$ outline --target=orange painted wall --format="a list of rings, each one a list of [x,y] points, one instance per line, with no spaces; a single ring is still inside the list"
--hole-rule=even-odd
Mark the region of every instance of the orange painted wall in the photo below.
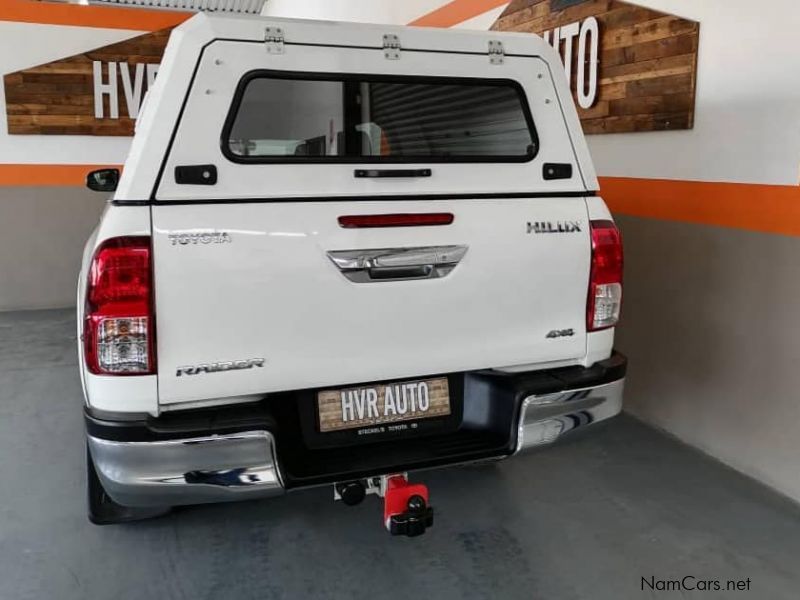
[[[0,0],[0,21],[9,21],[42,24],[75,26],[111,29],[125,29],[141,31],[153,31],[176,25],[190,17],[191,13],[175,11],[139,9],[107,6],[86,6],[71,4],[37,2],[30,0]]]

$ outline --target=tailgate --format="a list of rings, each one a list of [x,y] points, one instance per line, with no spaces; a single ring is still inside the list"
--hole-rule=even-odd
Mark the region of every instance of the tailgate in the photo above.
[[[167,135],[156,125],[177,122],[166,152],[136,143],[133,155],[146,164],[154,156],[162,161],[152,200],[160,403],[167,404],[488,368],[580,359],[586,354],[585,313],[590,258],[583,143],[572,100],[556,56],[537,38],[506,38],[507,47],[547,50],[544,57],[509,52],[500,62],[489,59],[486,38],[470,34],[474,47],[455,52],[425,50],[424,43],[447,41],[422,30],[403,30],[402,58],[391,60],[375,35],[376,47],[329,47],[303,38],[304,25],[285,25],[285,47],[274,53],[261,41],[240,41],[221,34],[203,46],[190,82],[184,85],[177,64],[188,38],[176,38],[155,90],[155,102],[138,137],[159,141]],[[452,213],[451,225],[346,229],[337,220],[344,215]],[[320,36],[337,36],[338,27],[320,29]],[[358,269],[377,259],[383,270]],[[135,165],[125,175],[135,180]]]
[[[171,403],[407,377],[582,358],[586,351],[585,312],[590,253],[586,204],[583,198],[466,199],[425,201],[329,201],[153,206],[153,218],[160,403]],[[453,223],[439,226],[365,229],[341,228],[339,216],[427,212],[452,213]],[[387,269],[387,273],[341,270],[349,263],[332,261],[333,257],[385,256],[385,265],[438,263],[436,274]],[[536,234],[535,223],[577,223],[577,231]],[[549,332],[570,329],[575,335],[548,337]]]

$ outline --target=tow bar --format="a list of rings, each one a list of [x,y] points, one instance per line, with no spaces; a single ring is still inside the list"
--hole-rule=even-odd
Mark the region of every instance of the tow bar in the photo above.
[[[401,535],[412,537],[422,535],[433,523],[433,509],[429,504],[429,493],[426,485],[408,483],[407,474],[396,474],[334,484],[334,498],[352,506],[360,503],[369,493],[383,498],[384,504],[383,520],[384,525],[391,535]]]

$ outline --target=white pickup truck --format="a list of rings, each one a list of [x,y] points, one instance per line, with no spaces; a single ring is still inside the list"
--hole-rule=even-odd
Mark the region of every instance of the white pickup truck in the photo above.
[[[619,234],[603,201],[559,56],[537,36],[240,17],[198,15],[173,31],[157,80],[144,105],[124,171],[95,171],[87,177],[90,189],[115,192],[85,250],[78,288],[78,321],[88,449],[89,517],[98,524],[156,516],[176,505],[259,498],[317,485],[333,485],[335,497],[353,505],[371,491],[385,498],[385,524],[393,533],[420,534],[432,521],[426,486],[408,484],[407,472],[498,459],[555,441],[566,433],[619,413],[627,359],[612,350],[622,293],[622,248]]]

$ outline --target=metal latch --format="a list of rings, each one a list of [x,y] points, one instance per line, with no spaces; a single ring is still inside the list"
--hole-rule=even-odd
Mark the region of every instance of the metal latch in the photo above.
[[[268,54],[285,54],[284,37],[284,32],[282,28],[276,27],[267,27],[265,31],[265,45]]]
[[[498,40],[490,40],[488,43],[488,53],[491,65],[502,65],[504,62],[504,50],[502,42]]]
[[[383,37],[383,46],[385,58],[391,60],[399,60],[401,49],[399,37],[393,34],[385,34]]]

